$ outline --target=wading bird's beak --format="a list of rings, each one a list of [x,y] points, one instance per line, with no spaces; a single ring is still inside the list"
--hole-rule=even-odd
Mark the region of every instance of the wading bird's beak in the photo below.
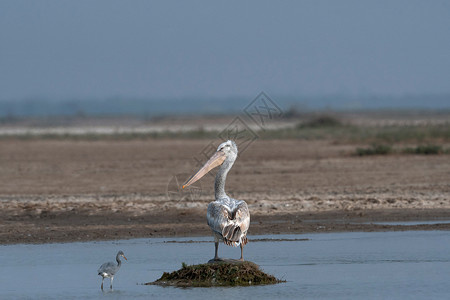
[[[122,256],[126,261],[127,259],[123,254]]]
[[[216,167],[220,165],[224,162],[225,158],[225,153],[222,151],[217,151],[205,164],[202,168],[183,185],[183,189],[196,182],[211,170]]]

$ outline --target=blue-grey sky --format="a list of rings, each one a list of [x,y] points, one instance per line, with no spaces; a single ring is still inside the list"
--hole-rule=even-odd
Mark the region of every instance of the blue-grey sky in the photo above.
[[[450,94],[450,1],[381,0],[367,1],[356,0],[328,1],[136,1],[31,1],[0,1],[0,101],[31,98],[70,99],[104,98],[118,96],[147,98],[255,96],[261,89],[272,95],[363,95]]]

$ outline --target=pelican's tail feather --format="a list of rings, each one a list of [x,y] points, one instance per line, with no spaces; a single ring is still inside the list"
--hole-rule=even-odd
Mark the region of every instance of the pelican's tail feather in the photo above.
[[[239,246],[241,239],[242,232],[240,227],[236,224],[230,223],[230,224],[224,227],[222,231],[223,240],[225,244],[235,246]]]

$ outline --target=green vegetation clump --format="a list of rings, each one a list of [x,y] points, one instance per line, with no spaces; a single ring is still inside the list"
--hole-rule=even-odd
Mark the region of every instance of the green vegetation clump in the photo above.
[[[395,149],[389,145],[379,144],[375,144],[371,146],[366,148],[356,148],[356,154],[360,156],[373,155],[384,155],[392,153],[397,153],[425,155],[450,154],[450,148],[445,149],[441,146],[432,144],[426,145],[421,145],[414,147],[409,147],[401,149]]]
[[[426,155],[433,154],[439,154],[444,153],[442,146],[436,145],[420,145],[414,148],[407,148],[403,149],[404,154],[405,153],[414,154],[422,154]]]
[[[392,144],[409,142],[422,144],[431,143],[444,143],[450,141],[450,124],[422,125],[398,125],[380,126],[358,125],[343,122],[333,117],[318,117],[309,121],[300,123],[294,127],[288,128],[272,129],[256,132],[262,139],[290,139],[313,140],[319,140],[330,139],[337,143],[361,143]]]
[[[343,125],[343,123],[337,118],[333,116],[329,115],[320,115],[304,123],[300,123],[297,127],[298,129],[305,128],[314,128],[333,127],[338,127]]]
[[[390,142],[402,142],[407,141],[426,142],[430,140],[450,140],[450,127],[448,124],[442,125],[420,125],[398,126],[389,126],[369,128],[371,134],[373,138],[379,141]]]
[[[373,155],[384,155],[388,154],[392,152],[392,147],[388,145],[376,144],[375,144],[370,147],[366,148],[357,148],[356,150],[356,154],[360,156]]]
[[[164,272],[160,279],[156,280],[155,282],[147,283],[149,285],[153,284],[156,285],[170,286],[191,287],[231,286],[246,286],[270,284],[278,283],[282,281],[261,271],[257,265],[251,262],[245,262],[232,263],[228,262],[217,262],[190,266],[183,263],[182,268],[171,273]]]

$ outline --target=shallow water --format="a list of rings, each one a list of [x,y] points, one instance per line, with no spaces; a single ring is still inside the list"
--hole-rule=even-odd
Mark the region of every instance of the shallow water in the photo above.
[[[189,238],[141,239],[101,242],[30,245],[16,245],[0,246],[0,299],[63,299],[148,299],[177,298],[189,299],[222,298],[243,299],[253,298],[266,299],[280,298],[328,299],[448,299],[450,295],[448,280],[450,276],[450,233],[445,231],[410,231],[404,232],[350,233],[261,236],[251,236],[250,239],[264,238],[310,239],[306,241],[250,241],[245,250],[246,259],[259,264],[263,270],[288,281],[277,285],[246,287],[210,288],[179,288],[141,285],[143,283],[156,280],[163,272],[179,269],[183,261],[189,264],[204,263],[213,256],[214,248],[211,238]],[[101,263],[113,260],[118,250],[123,250],[128,259],[114,279],[114,290],[100,291],[101,279],[96,272]],[[219,254],[223,257],[238,258],[240,249],[220,245]],[[178,243],[189,240],[200,241],[200,243]],[[105,279],[105,287],[109,287],[109,279]]]
[[[366,222],[365,224],[385,225],[398,225],[405,226],[424,225],[430,225],[445,224],[449,224],[450,220],[429,220],[427,221],[393,221],[373,222]]]

